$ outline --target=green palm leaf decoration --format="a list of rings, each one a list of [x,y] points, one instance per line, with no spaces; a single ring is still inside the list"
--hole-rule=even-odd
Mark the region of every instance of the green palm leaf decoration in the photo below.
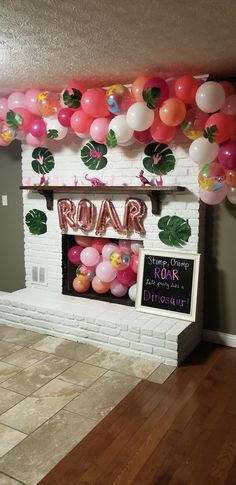
[[[54,167],[55,165],[54,158],[51,152],[45,147],[41,147],[34,149],[32,153],[33,160],[31,164],[34,171],[39,174],[46,174],[50,172]]]
[[[144,154],[147,155],[143,160],[143,164],[145,169],[151,173],[157,175],[161,175],[159,174],[165,175],[169,172],[174,169],[175,165],[175,158],[172,151],[168,145],[156,142],[152,142],[145,147]]]
[[[157,107],[157,103],[160,97],[160,88],[156,87],[149,87],[144,91],[143,92],[143,98],[145,102],[146,100],[147,107],[150,109],[154,109]]]
[[[106,145],[97,143],[98,142],[90,141],[82,148],[81,153],[81,158],[85,165],[91,170],[100,170],[104,168],[107,164],[107,158],[103,155],[106,155],[107,151],[107,149]]]
[[[159,220],[158,225],[159,230],[160,228],[159,237],[160,239],[165,245],[173,247],[181,247],[185,245],[188,241],[191,234],[191,228],[188,222],[189,221],[177,216],[164,216]]]
[[[54,129],[49,129],[47,133],[47,138],[51,139],[55,139],[58,138],[58,130]]]
[[[111,148],[114,148],[117,144],[117,140],[116,135],[114,131],[115,130],[110,129],[108,134],[106,140],[107,145]]]
[[[26,214],[25,219],[26,224],[28,227],[31,234],[36,235],[41,235],[47,232],[47,217],[45,213],[44,212],[37,209],[32,209]]]
[[[207,140],[211,143],[214,143],[217,135],[218,133],[218,129],[216,125],[212,125],[204,130],[204,135],[203,133],[204,138],[209,139]]]
[[[68,90],[65,90],[63,94],[63,100],[64,104],[70,108],[75,109],[79,108],[80,106],[80,102],[82,95],[82,94],[78,89],[74,88],[72,88],[72,94],[69,93]]]
[[[6,115],[6,121],[9,127],[14,130],[17,130],[20,125],[21,125],[23,120],[22,116],[18,113],[13,111],[14,110],[9,110]]]

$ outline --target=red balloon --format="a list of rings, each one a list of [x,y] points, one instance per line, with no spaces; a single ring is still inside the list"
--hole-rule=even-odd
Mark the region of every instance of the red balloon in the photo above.
[[[86,86],[82,83],[78,82],[74,81],[75,82],[71,82],[65,89],[66,90],[70,93],[68,94],[73,94],[72,88],[73,88],[80,91],[82,95],[86,90],[87,89]]]
[[[131,269],[131,267],[126,268],[128,269],[122,270],[117,272],[117,278],[119,281],[121,283],[126,286],[131,286],[135,283],[137,278],[137,274]]]
[[[232,83],[231,83],[227,81],[221,81],[219,84],[224,88],[226,97],[231,96],[229,95],[234,95],[235,93],[235,89]]]
[[[149,88],[159,88],[160,92],[159,98],[156,100],[155,105],[156,107],[160,107],[163,101],[165,101],[169,96],[169,87],[166,81],[161,78],[157,77],[156,78],[152,78],[147,81],[144,85],[143,90],[143,95],[147,90]]]
[[[216,126],[217,130],[216,135],[213,141],[217,143],[221,143],[226,141],[232,136],[233,130],[233,123],[232,119],[229,115],[222,113],[215,113],[209,117],[205,125],[205,129],[210,128],[214,126]]]
[[[195,102],[195,98],[196,92],[199,87],[199,83],[198,82],[193,76],[189,75],[184,75],[177,79],[175,83],[175,89],[176,97],[182,101],[187,104],[192,104]]]
[[[221,164],[224,168],[229,169],[236,170],[236,142],[228,141],[221,146],[218,155],[218,159]]]
[[[62,108],[58,113],[58,120],[62,126],[67,127],[69,128],[72,115],[74,112],[72,109],[68,108]]]
[[[176,127],[174,126],[168,126],[164,123],[161,120],[158,113],[156,113],[153,125],[151,126],[151,130],[152,138],[156,141],[162,143],[166,143],[170,142],[173,138],[176,132]]]
[[[18,113],[22,118],[22,122],[19,126],[19,129],[23,131],[28,131],[29,127],[32,122],[32,121],[38,116],[30,112],[24,108],[16,108],[14,111],[14,113]]]
[[[133,135],[136,140],[140,143],[145,144],[147,144],[152,141],[152,137],[150,128],[146,129],[148,130],[140,131],[134,131]]]
[[[110,115],[107,104],[106,94],[104,90],[100,88],[94,88],[92,89],[88,89],[83,95],[81,101],[81,106],[84,112],[88,115],[95,118],[100,117],[105,117]]]
[[[93,121],[93,118],[86,113],[81,109],[79,109],[75,111],[71,117],[70,123],[71,127],[75,132],[80,133],[88,133],[90,129],[90,127]]]
[[[84,248],[78,245],[71,247],[68,251],[67,256],[69,260],[72,264],[76,264],[77,265],[81,264],[81,262],[80,255]]]

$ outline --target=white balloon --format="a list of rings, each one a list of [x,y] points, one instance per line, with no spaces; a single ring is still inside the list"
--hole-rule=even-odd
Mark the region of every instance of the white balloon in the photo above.
[[[128,142],[122,143],[118,143],[119,146],[124,147],[129,146],[135,143],[136,141],[136,140],[133,136],[132,138],[127,141]]]
[[[89,138],[90,140],[90,133],[88,132],[89,133],[84,133],[74,132],[78,137],[84,139]]]
[[[117,143],[125,143],[129,141],[132,138],[133,134],[133,130],[127,123],[126,119],[126,115],[119,115],[114,117],[111,121],[109,125],[109,131],[112,130],[114,131],[117,139]]]
[[[153,124],[154,118],[154,110],[149,109],[146,104],[147,103],[141,102],[137,102],[130,106],[130,107],[127,112],[126,117],[127,123],[133,130],[138,131],[143,131],[149,128]]]
[[[195,98],[197,106],[204,112],[209,113],[213,113],[217,111],[221,108],[224,103],[225,99],[225,92],[223,87],[218,83],[214,81],[209,81],[204,83],[198,88]]]
[[[47,135],[49,132],[49,130],[55,130],[57,131],[57,135],[54,139],[57,141],[58,140],[64,139],[67,134],[68,130],[69,129],[61,125],[57,118],[44,118],[45,121],[47,126]]]
[[[217,157],[219,150],[219,145],[216,143],[210,143],[207,138],[201,137],[193,141],[190,146],[189,151],[189,155],[192,160],[196,163],[201,164],[206,164],[210,163]]]
[[[129,289],[128,294],[130,299],[131,299],[134,303],[136,298],[137,284],[132,285]]]
[[[236,205],[236,187],[228,187],[227,192],[227,198],[231,204]]]

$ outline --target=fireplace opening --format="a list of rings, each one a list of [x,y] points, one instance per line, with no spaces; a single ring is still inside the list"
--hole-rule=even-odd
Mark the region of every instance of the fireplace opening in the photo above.
[[[138,265],[138,256],[139,248],[143,246],[142,241],[95,237],[77,236],[62,234],[62,293],[67,295],[93,299],[134,306],[136,291],[136,285]]]

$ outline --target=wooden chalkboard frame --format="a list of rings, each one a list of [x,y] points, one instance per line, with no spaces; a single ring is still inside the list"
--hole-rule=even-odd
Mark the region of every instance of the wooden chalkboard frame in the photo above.
[[[153,314],[155,314],[178,319],[191,321],[194,322],[196,318],[197,295],[198,289],[199,270],[200,262],[200,255],[199,253],[172,251],[167,251],[163,250],[143,248],[139,250],[139,263],[138,268],[137,287],[135,307],[137,311]],[[146,306],[142,304],[143,279],[144,273],[144,266],[145,256],[153,256],[162,258],[166,257],[168,258],[185,259],[193,261],[192,285],[191,294],[191,300],[190,311],[189,313],[185,313],[168,310],[156,307],[152,307]]]

